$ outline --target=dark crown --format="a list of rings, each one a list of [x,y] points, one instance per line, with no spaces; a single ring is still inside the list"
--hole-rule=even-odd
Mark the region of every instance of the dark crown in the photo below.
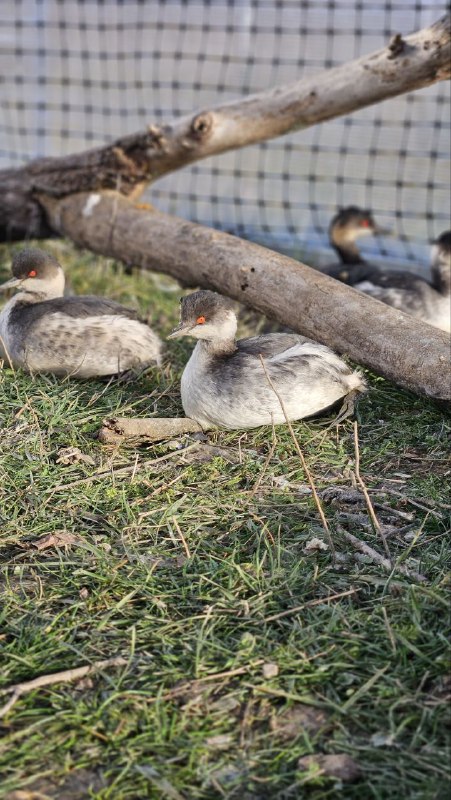
[[[23,278],[27,276],[30,270],[35,270],[40,277],[44,277],[48,274],[54,274],[56,269],[61,269],[58,261],[49,253],[37,248],[27,248],[20,251],[14,255],[12,263],[12,274],[18,278]]]
[[[200,290],[181,299],[181,320],[188,320],[195,319],[203,315],[207,321],[219,313],[233,309],[232,301],[214,292],[207,290]]]

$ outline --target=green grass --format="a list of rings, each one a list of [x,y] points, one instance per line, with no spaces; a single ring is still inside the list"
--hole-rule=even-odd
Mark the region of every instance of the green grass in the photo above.
[[[25,375],[5,368],[1,372],[0,511],[2,556],[0,649],[2,686],[121,655],[127,663],[77,681],[45,687],[23,695],[3,719],[0,749],[1,798],[20,800],[43,798],[117,800],[143,798],[358,798],[443,798],[447,796],[447,630],[449,626],[447,551],[450,517],[449,420],[433,405],[370,375],[371,391],[359,407],[361,473],[369,489],[393,559],[428,578],[422,585],[395,571],[391,574],[353,550],[342,535],[343,527],[383,554],[381,539],[369,526],[366,506],[353,491],[354,448],[352,422],[327,430],[328,419],[295,423],[295,430],[319,492],[326,489],[324,507],[337,553],[335,563],[329,550],[304,552],[305,544],[314,537],[327,541],[288,430],[279,426],[274,454],[263,471],[272,442],[272,430],[210,433],[209,445],[183,453],[168,442],[136,449],[103,447],[95,437],[103,418],[116,414],[169,416],[181,413],[177,382],[193,343],[169,341],[164,369],[124,386]],[[176,323],[180,289],[165,276],[126,274],[113,262],[77,251],[64,241],[47,244],[62,261],[75,293],[102,293],[145,310],[163,335]],[[313,753],[347,753],[358,763],[362,775],[353,784],[298,770],[298,759]],[[44,535],[63,531],[77,538],[70,546],[35,548]],[[73,446],[96,462],[64,465],[58,461],[60,449]],[[12,247],[0,249],[5,280]],[[279,674],[265,678],[263,665],[276,663]],[[308,603],[353,589],[354,593],[313,605]],[[304,603],[305,609],[273,620],[267,619]],[[101,468],[111,470],[107,476],[81,483]],[[172,458],[140,468],[140,464],[170,453]],[[114,474],[122,464],[137,465],[126,474]],[[318,719],[309,725],[306,706]]]

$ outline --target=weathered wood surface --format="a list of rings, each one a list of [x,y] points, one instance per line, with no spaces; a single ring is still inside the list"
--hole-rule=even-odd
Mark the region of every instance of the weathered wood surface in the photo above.
[[[155,417],[149,418],[115,418],[104,419],[103,425],[99,432],[99,440],[105,444],[117,444],[126,439],[130,439],[138,441],[157,441],[187,433],[203,432],[201,426],[191,418],[159,418]]]
[[[448,13],[432,26],[405,37],[395,36],[388,46],[370,55],[295,82],[179,118],[166,124],[151,124],[147,130],[121,138],[105,146],[60,158],[38,159],[21,168],[0,171],[0,241],[9,241],[32,237],[43,238],[51,235],[38,199],[39,194],[61,197],[77,192],[113,189],[124,195],[137,198],[147,184],[170,172],[203,158],[266,140],[340,116],[392,97],[421,88],[451,76],[451,52],[450,17]]]
[[[133,202],[112,191],[101,194],[80,193],[60,200],[44,198],[51,228],[95,252],[116,258],[128,264],[169,274],[186,286],[200,286],[213,289],[251,306],[297,331],[323,343],[404,387],[448,404],[451,399],[450,354],[449,336],[341,283],[290,258],[230,235],[155,211],[150,212],[136,207]]]

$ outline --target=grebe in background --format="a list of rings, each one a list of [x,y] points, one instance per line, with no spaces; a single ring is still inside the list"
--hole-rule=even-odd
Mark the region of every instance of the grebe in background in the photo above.
[[[331,246],[335,249],[340,258],[340,262],[331,264],[321,268],[321,271],[345,283],[353,283],[356,279],[363,280],[367,273],[368,269],[375,269],[374,265],[369,265],[361,255],[357,246],[357,240],[376,235],[390,235],[391,231],[376,224],[371,211],[361,209],[356,206],[350,206],[340,210],[332,219],[329,228],[329,238]]]
[[[364,279],[353,283],[354,288],[414,317],[433,326],[451,332],[451,230],[441,234],[433,243],[431,258],[431,282],[409,271],[382,271],[375,269],[368,272]]]

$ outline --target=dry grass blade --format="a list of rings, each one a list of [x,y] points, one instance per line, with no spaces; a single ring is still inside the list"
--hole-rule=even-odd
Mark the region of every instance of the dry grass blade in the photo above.
[[[391,561],[391,554],[385,537],[380,524],[378,520],[366,486],[360,474],[360,455],[358,435],[358,424],[355,419],[353,426],[354,430],[355,467],[355,478],[364,496],[368,511],[374,527],[383,542],[384,549],[388,559]]]
[[[292,426],[287,414],[283,401],[268,373],[264,360],[261,354],[259,356],[266,378],[270,386],[277,398],[280,405],[292,439],[301,462],[304,471],[312,491],[313,498],[326,533],[333,558],[335,561],[335,550],[329,526],[326,519],[316,488],[313,478],[309,470],[303,454],[298,442]]]
[[[181,540],[185,550],[188,559],[192,558],[191,557],[191,553],[189,547],[185,538],[183,534],[176,518],[177,517],[172,518],[174,526]]]

